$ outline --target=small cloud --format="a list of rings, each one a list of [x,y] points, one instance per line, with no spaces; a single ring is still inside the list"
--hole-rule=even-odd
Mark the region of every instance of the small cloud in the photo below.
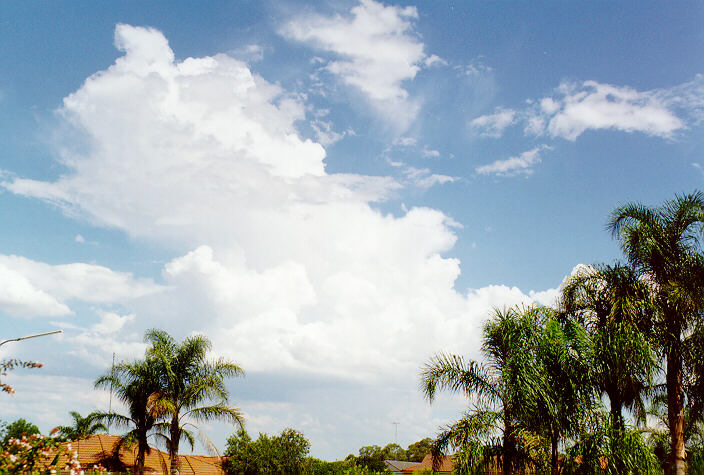
[[[416,145],[417,143],[417,139],[410,137],[399,137],[393,141],[393,145],[395,145],[405,147],[411,147]]]
[[[427,68],[435,66],[445,66],[449,63],[435,54],[431,54],[428,58],[425,59],[424,63]]]
[[[249,63],[262,61],[264,57],[264,49],[261,45],[251,44],[232,50],[228,51],[230,55],[245,62]]]
[[[321,144],[326,147],[335,143],[342,139],[346,134],[346,132],[339,133],[334,131],[332,128],[332,123],[330,122],[320,120],[316,120],[311,123],[311,126],[315,132],[317,141]]]
[[[85,239],[84,238],[81,234],[77,234],[74,239],[75,242],[80,243],[85,243]]]
[[[483,56],[479,56],[471,61],[471,62],[462,68],[461,69],[465,76],[475,76],[484,75],[492,72],[493,68],[483,63]]]
[[[475,170],[478,174],[486,175],[513,176],[522,174],[529,175],[533,173],[533,167],[541,161],[540,154],[543,150],[549,150],[552,148],[546,145],[542,145],[505,160],[498,160],[490,164],[477,167]]]
[[[481,116],[471,121],[469,126],[473,129],[478,130],[481,136],[498,138],[503,134],[504,129],[515,123],[517,114],[515,110],[498,108],[494,114]]]
[[[440,156],[440,152],[436,150],[430,149],[425,146],[422,151],[423,156],[427,158],[436,158]]]
[[[410,184],[422,188],[426,189],[439,184],[443,184],[456,181],[456,178],[450,176],[438,174],[432,174],[428,168],[420,169],[412,167],[408,167],[404,172]]]

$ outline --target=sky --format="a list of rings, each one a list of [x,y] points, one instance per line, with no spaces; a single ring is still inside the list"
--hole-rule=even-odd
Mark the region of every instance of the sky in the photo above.
[[[619,245],[605,229],[611,210],[632,200],[653,206],[701,187],[704,176],[704,4],[697,2],[314,1],[242,1],[236,2],[39,1],[2,3],[0,18],[0,339],[59,329],[64,334],[2,345],[0,356],[44,362],[43,369],[13,371],[7,378],[17,394],[1,396],[0,419],[8,422],[24,416],[45,431],[70,421],[69,411],[108,410],[110,394],[93,389],[93,381],[109,370],[113,353],[118,362],[143,357],[145,329],[162,328],[179,340],[198,332],[212,340],[212,355],[240,363],[247,376],[227,381],[233,403],[245,413],[248,432],[273,434],[291,426],[310,438],[312,456],[337,460],[365,445],[408,444],[437,433],[438,428],[455,420],[468,403],[460,396],[442,395],[430,405],[419,389],[419,370],[437,352],[450,352],[481,360],[481,327],[494,309],[520,304],[552,305],[562,282],[577,265],[621,259]],[[234,427],[210,422],[202,427],[221,450]]]

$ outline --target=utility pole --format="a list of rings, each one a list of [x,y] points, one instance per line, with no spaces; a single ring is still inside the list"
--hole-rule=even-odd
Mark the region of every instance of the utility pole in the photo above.
[[[111,377],[110,391],[109,402],[109,414],[111,414],[112,413],[111,408],[112,399],[113,387],[114,372],[115,358],[115,352],[113,352],[112,356]],[[110,419],[108,419],[107,432],[108,436],[110,433]]]
[[[400,423],[395,421],[391,423],[395,426],[395,437],[394,442],[397,443],[398,443],[398,426]]]

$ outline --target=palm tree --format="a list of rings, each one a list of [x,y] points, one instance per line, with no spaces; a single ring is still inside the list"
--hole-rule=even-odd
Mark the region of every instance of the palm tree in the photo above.
[[[510,474],[531,462],[524,443],[525,435],[520,423],[538,398],[533,382],[538,379],[537,368],[534,364],[534,355],[531,351],[541,319],[545,319],[545,309],[532,307],[527,309],[496,310],[492,319],[485,324],[482,352],[487,362],[483,364],[456,355],[440,354],[433,357],[422,369],[421,384],[425,396],[432,402],[438,388],[463,393],[469,397],[476,397],[480,406],[440,434],[436,442],[436,452],[448,445],[463,449],[466,457],[473,459],[474,465],[488,462],[488,456],[495,454],[501,459],[503,474]],[[478,444],[476,436],[491,430],[497,422],[502,435],[500,443]]]
[[[203,422],[213,420],[224,420],[242,426],[243,418],[239,410],[228,404],[229,394],[224,383],[224,378],[243,375],[244,371],[236,364],[221,358],[213,361],[206,359],[207,353],[211,347],[211,343],[205,336],[199,335],[189,337],[179,344],[166,332],[153,329],[145,333],[145,340],[151,344],[147,351],[147,359],[157,368],[160,387],[154,401],[154,409],[160,416],[167,418],[167,422],[158,425],[167,446],[170,455],[171,473],[180,473],[178,454],[180,441],[183,437],[193,445],[193,438],[186,426],[196,427],[188,421]]]
[[[69,426],[61,426],[57,427],[59,435],[69,440],[75,440],[88,437],[99,432],[107,432],[106,426],[101,422],[96,419],[100,416],[100,412],[94,412],[83,418],[77,411],[71,411],[70,414],[73,420],[73,424]]]
[[[115,366],[109,373],[98,378],[95,383],[95,388],[111,389],[115,394],[127,407],[129,414],[123,415],[112,412],[95,414],[95,420],[123,427],[133,427],[130,431],[123,437],[115,448],[115,453],[119,453],[120,446],[125,443],[136,441],[138,450],[135,470],[139,474],[144,473],[145,454],[150,452],[147,438],[156,421],[157,417],[153,407],[153,401],[159,389],[158,378],[154,364],[147,360],[130,363],[121,363]]]
[[[658,362],[655,354],[645,336],[638,327],[643,325],[648,308],[649,288],[639,277],[634,268],[618,264],[614,265],[585,266],[570,277],[562,288],[560,306],[563,317],[577,320],[589,330],[593,345],[592,381],[601,394],[606,394],[609,398],[613,428],[624,429],[623,407],[630,409],[642,420],[646,414],[642,396],[652,384],[653,373],[657,370]]]
[[[622,247],[629,261],[635,268],[648,276],[653,287],[656,310],[652,315],[658,344],[666,359],[666,385],[670,442],[671,472],[680,475],[685,473],[684,422],[685,418],[684,361],[692,329],[700,322],[704,289],[704,260],[700,252],[700,237],[704,224],[704,196],[700,191],[685,195],[678,195],[658,208],[650,208],[638,203],[630,203],[616,209],[612,213],[609,226],[613,234],[621,240]]]

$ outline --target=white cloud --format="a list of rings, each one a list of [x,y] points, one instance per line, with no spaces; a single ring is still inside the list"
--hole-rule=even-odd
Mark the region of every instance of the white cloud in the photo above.
[[[164,328],[179,339],[198,330],[212,338],[215,352],[239,362],[250,374],[265,371],[292,372],[380,384],[392,377],[416,382],[418,369],[432,353],[443,350],[478,356],[481,324],[493,308],[533,300],[518,288],[495,286],[461,292],[453,287],[461,269],[458,259],[443,257],[455,246],[457,223],[438,210],[415,207],[396,216],[379,211],[374,205],[402,185],[388,177],[326,173],[322,145],[300,138],[293,123],[305,117],[303,100],[252,74],[245,64],[223,55],[176,61],[163,35],[157,31],[120,25],[115,34],[125,53],[113,66],[88,78],[81,88],[66,98],[59,116],[83,133],[82,141],[70,134],[61,150],[66,173],[54,182],[9,178],[4,185],[13,192],[56,202],[67,212],[155,243],[175,256],[163,268],[164,289],[154,293],[155,284],[98,266],[83,264],[53,266],[15,258],[0,263],[25,278],[31,289],[44,292],[56,316],[67,312],[59,306],[74,299],[100,303],[114,301],[123,307],[118,313],[98,312],[99,322],[79,326],[63,336],[76,356],[88,361],[92,368],[106,366],[111,350],[136,357],[142,351],[141,330],[152,327]],[[454,179],[424,170],[408,170],[403,179],[412,186],[429,186]]]
[[[533,167],[542,161],[540,155],[542,151],[552,149],[546,145],[542,145],[524,152],[519,155],[503,160],[498,160],[489,164],[476,167],[475,170],[478,174],[486,175],[513,176],[522,174],[529,175],[533,173]]]
[[[494,114],[481,116],[472,120],[470,123],[470,127],[478,131],[482,136],[491,137],[500,137],[503,133],[504,129],[512,125],[516,122],[516,111],[509,109],[498,109]]]
[[[573,141],[588,130],[616,130],[629,133],[638,132],[657,137],[672,138],[674,134],[704,120],[704,76],[698,75],[694,80],[675,87],[640,92],[628,86],[616,86],[595,81],[563,82],[551,96],[544,97],[537,101],[528,100],[528,107],[520,111],[498,108],[495,113],[475,119],[469,123],[484,136],[500,137],[506,128],[520,122],[524,122],[524,132],[528,135],[547,135]]]
[[[424,157],[429,158],[436,158],[440,156],[440,152],[438,150],[430,149],[426,146],[422,149],[421,153],[422,153]]]
[[[85,239],[81,234],[77,234],[74,239],[76,243],[85,243]]]
[[[68,315],[72,313],[67,303],[73,300],[98,303],[111,303],[139,297],[159,291],[161,288],[148,279],[135,279],[131,274],[113,271],[103,266],[81,263],[58,265],[51,265],[12,255],[0,255],[0,310],[14,316],[26,317],[41,316],[57,316]]]
[[[429,188],[436,185],[448,183],[456,181],[455,177],[439,174],[434,174],[427,168],[420,169],[413,167],[407,167],[404,171],[404,173],[407,178],[409,183],[420,188]]]
[[[551,136],[574,140],[587,130],[612,129],[628,132],[640,132],[655,136],[671,137],[674,132],[684,127],[684,123],[654,94],[648,92],[642,93],[628,87],[618,87],[593,81],[586,81],[579,85],[564,83],[558,89],[558,102],[549,98],[541,101],[541,109],[544,114],[551,117],[547,126],[547,131]]]
[[[324,68],[337,76],[345,83],[356,88],[368,97],[378,110],[390,119],[398,122],[400,118],[405,118],[402,130],[414,119],[418,111],[418,104],[410,99],[403,83],[414,78],[421,68],[442,63],[441,59],[434,55],[429,57],[424,52],[424,45],[413,33],[413,21],[419,17],[415,7],[386,6],[372,0],[361,0],[360,4],[352,8],[349,16],[336,15],[331,17],[317,15],[310,17],[300,17],[289,22],[282,30],[283,35],[294,40],[312,44],[323,50],[333,53],[338,59],[328,62]]]
[[[315,132],[318,142],[324,146],[332,145],[342,139],[346,134],[346,132],[339,133],[332,129],[332,123],[328,121],[318,120],[314,120],[311,124],[311,126]]]

